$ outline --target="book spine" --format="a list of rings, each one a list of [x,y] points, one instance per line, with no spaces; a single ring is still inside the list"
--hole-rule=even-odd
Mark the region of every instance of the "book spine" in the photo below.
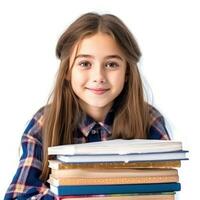
[[[56,165],[51,165],[51,160],[49,166],[49,167],[53,169],[64,169],[87,168],[109,168],[143,168],[180,168],[181,166],[181,161],[179,160],[175,160],[173,161],[165,161],[161,162],[157,161],[151,162],[131,162],[127,163],[121,162],[114,163],[116,162],[110,163],[111,162],[105,163],[89,163],[73,164],[69,164],[57,161]]]
[[[175,200],[174,195],[159,195],[155,194],[157,195],[143,195],[125,196],[121,195],[117,196],[105,196],[107,195],[96,196],[92,197],[94,196],[84,197],[80,196],[68,197],[57,197],[57,199],[55,200],[76,200],[74,199],[80,200],[78,199],[85,200],[123,200],[121,199],[126,200]]]
[[[51,184],[56,186],[63,185],[102,185],[121,184],[137,184],[156,183],[163,183],[178,182],[179,179],[177,175],[172,175],[174,176],[156,176],[136,177],[132,177],[126,178],[128,177],[109,178],[64,178],[59,179],[53,178],[52,175],[48,181]]]
[[[179,191],[181,188],[180,183],[161,183],[157,184],[136,184],[116,185],[99,185],[73,186],[59,186],[57,187],[50,185],[50,190],[57,195],[63,196],[66,195],[79,195],[98,194],[115,194],[134,193],[144,193],[163,192],[168,192]]]

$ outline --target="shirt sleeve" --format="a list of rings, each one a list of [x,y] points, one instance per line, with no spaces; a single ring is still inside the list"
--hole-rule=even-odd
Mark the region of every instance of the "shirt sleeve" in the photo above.
[[[42,141],[41,137],[42,123],[43,115],[40,109],[34,116],[30,121],[27,126],[22,137],[21,142],[22,150],[22,154],[20,159],[18,168],[8,189],[5,195],[4,200],[9,200],[13,199],[22,200],[28,199],[47,200],[51,200],[55,199],[54,195],[50,191],[48,187],[39,179],[41,173],[42,165]]]
[[[170,140],[170,137],[165,124],[165,120],[164,118],[159,111],[155,108],[151,106],[150,109],[150,127],[148,137],[148,139],[155,139],[166,140]]]

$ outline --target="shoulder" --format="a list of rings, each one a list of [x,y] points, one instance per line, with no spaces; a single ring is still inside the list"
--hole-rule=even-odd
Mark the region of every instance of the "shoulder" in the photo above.
[[[149,112],[150,116],[152,119],[153,120],[159,117],[163,117],[159,110],[150,104],[148,104],[149,108]]]
[[[150,120],[150,124],[154,122],[155,120],[159,118],[163,118],[163,116],[158,109],[153,106],[149,104],[148,103],[149,110]]]
[[[149,128],[148,138],[151,139],[170,139],[165,123],[165,120],[163,116],[158,109],[151,105],[149,105],[149,124],[150,130]]]
[[[36,138],[40,143],[42,140],[42,130],[44,122],[44,115],[45,107],[46,106],[42,107],[38,110],[36,112],[33,116],[28,122],[26,128],[25,128],[23,136],[27,137],[31,140],[35,140]]]

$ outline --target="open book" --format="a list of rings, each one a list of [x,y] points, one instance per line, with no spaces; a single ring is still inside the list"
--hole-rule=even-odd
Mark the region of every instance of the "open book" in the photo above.
[[[175,151],[181,151],[182,149],[182,143],[178,141],[164,140],[158,140],[136,139],[127,140],[121,139],[115,139],[113,140],[104,141],[79,144],[63,145],[51,147],[48,148],[48,154],[51,155],[89,155],[116,154],[120,155],[138,153],[168,152]]]

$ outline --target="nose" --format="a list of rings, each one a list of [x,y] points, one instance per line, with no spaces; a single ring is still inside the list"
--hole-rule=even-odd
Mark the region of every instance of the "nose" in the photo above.
[[[93,69],[92,77],[93,81],[93,82],[100,83],[101,83],[101,84],[106,82],[106,76],[105,71],[101,65],[96,66],[98,65],[96,65]]]

